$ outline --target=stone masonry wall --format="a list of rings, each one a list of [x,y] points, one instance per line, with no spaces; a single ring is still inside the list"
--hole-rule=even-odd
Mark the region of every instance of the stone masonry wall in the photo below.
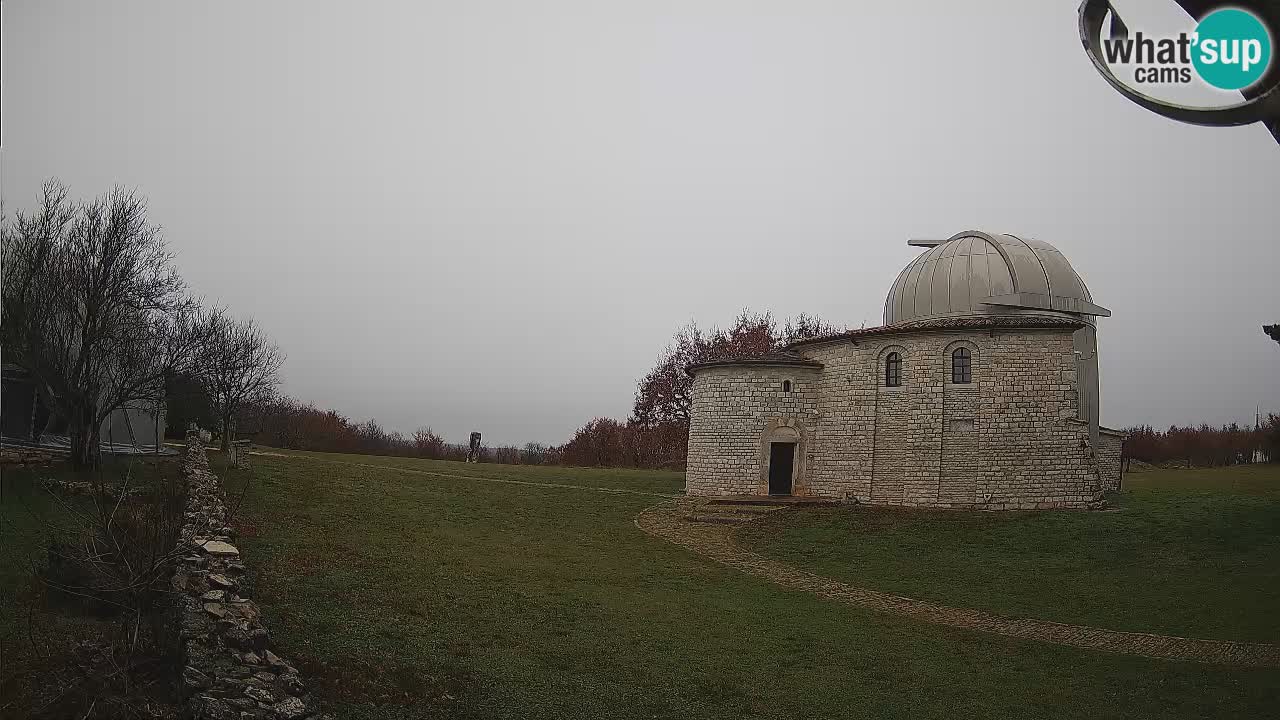
[[[270,640],[256,604],[245,596],[241,581],[246,571],[234,542],[234,531],[228,526],[223,491],[218,478],[210,471],[204,447],[197,437],[190,437],[183,467],[188,481],[188,501],[180,548],[184,553],[171,580],[181,608],[181,636],[187,660],[181,677],[188,696],[183,716],[191,720],[292,720],[329,718],[319,714],[296,669],[270,650]]]
[[[696,374],[692,390],[694,411],[691,415],[687,477],[695,479],[687,483],[687,493],[693,495],[767,494],[766,439],[770,427],[780,425],[799,435],[798,453],[805,453],[809,430],[815,414],[817,368],[779,366],[775,367],[708,367]],[[786,379],[792,382],[791,393],[783,392],[783,383]],[[796,460],[798,468],[803,468],[806,459],[801,455]],[[804,490],[802,479],[796,486],[797,495]]]
[[[1125,435],[1115,431],[1104,429],[1100,433],[1097,460],[1101,481],[1104,489],[1108,491],[1120,490],[1122,475],[1122,452]]]
[[[805,387],[803,418],[809,452],[803,478],[797,481],[795,493],[893,505],[1001,509],[1083,507],[1101,498],[1097,465],[1087,448],[1088,428],[1074,421],[1079,407],[1071,329],[1007,330],[995,331],[918,331],[799,347],[798,352],[824,364]],[[783,377],[778,370],[741,366],[705,368],[695,375],[687,486],[689,494],[709,495],[748,492],[762,474],[761,433],[768,421],[785,410],[762,402],[763,393]],[[973,359],[973,383],[951,384],[951,352],[960,345],[969,349]],[[902,387],[884,387],[883,362],[890,351],[902,356]]]
[[[977,503],[979,473],[975,472],[984,464],[984,449],[978,421],[981,407],[981,384],[959,385],[944,382],[943,427],[936,503],[943,506],[964,507]],[[949,361],[945,372],[950,373]],[[976,374],[975,381],[982,375]],[[973,351],[972,344],[966,344]]]

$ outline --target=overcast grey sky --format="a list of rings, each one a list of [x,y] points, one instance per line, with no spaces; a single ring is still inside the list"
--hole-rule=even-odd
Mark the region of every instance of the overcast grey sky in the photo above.
[[[9,209],[31,206],[42,179],[56,175],[84,197],[120,183],[144,192],[194,292],[260,320],[287,353],[285,392],[402,431],[429,424],[455,442],[479,428],[490,443],[561,442],[591,416],[626,416],[635,385],[679,324],[725,324],[743,306],[789,315],[805,311],[852,326],[880,324],[885,292],[917,251],[904,241],[978,228],[1039,238],[1059,246],[1113,317],[1100,322],[1103,424],[1252,421],[1255,405],[1280,412],[1280,349],[1259,327],[1280,320],[1280,149],[1263,128],[1209,129],[1175,124],[1128,103],[1095,74],[1076,36],[1076,2],[896,3],[702,1],[646,2],[84,2],[4,0],[0,191]]]

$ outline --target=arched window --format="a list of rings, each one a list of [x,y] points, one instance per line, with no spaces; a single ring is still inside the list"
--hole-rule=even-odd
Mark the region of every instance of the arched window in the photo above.
[[[885,386],[890,387],[899,387],[901,384],[901,355],[897,352],[892,352],[886,357],[885,366]]]
[[[792,384],[790,380],[784,380],[782,384],[782,389],[784,393],[790,393],[792,390]]]
[[[972,359],[970,350],[964,347],[960,347],[952,352],[952,382],[956,384],[968,384],[972,382]]]

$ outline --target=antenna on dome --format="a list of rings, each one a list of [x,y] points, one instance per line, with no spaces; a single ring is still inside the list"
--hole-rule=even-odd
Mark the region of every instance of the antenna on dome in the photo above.
[[[948,240],[936,239],[912,238],[907,241],[908,246],[919,247],[924,247],[931,248],[945,243]]]

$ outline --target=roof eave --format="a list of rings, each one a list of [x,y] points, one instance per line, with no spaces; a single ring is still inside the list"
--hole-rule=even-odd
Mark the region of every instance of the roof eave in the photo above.
[[[686,368],[686,372],[691,376],[701,370],[716,367],[788,367],[815,370],[822,370],[823,364],[819,362],[803,359],[790,360],[782,359],[772,359],[764,360],[748,358],[731,358],[709,361],[693,364]]]
[[[880,326],[848,331],[840,334],[794,341],[783,348],[788,351],[793,348],[845,341],[855,341],[864,337],[889,336],[908,333],[997,329],[1078,329],[1087,325],[1085,321],[1063,317],[1055,318],[1037,315],[994,315],[990,316],[969,316],[957,318],[933,318],[926,320],[907,321],[901,324]],[[1045,319],[1057,321],[1048,324]],[[956,324],[958,320],[964,324]]]
[[[1027,309],[1067,312],[1093,316],[1110,317],[1111,311],[1093,303],[1077,298],[1057,296],[1049,296],[1041,294],[1020,292],[1016,293],[987,297],[981,300],[981,304]]]

